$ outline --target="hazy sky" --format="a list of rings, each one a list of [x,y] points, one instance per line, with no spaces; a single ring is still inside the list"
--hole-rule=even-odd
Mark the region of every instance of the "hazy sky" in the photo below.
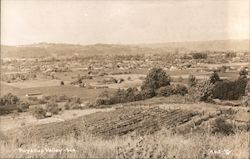
[[[217,40],[228,39],[249,39],[249,0],[172,0],[160,1],[144,0],[134,1],[130,0],[94,1],[86,0],[84,1],[76,0],[1,0],[1,43],[11,45],[44,42],[69,43],[87,44],[96,43],[150,43],[159,42],[182,41]]]

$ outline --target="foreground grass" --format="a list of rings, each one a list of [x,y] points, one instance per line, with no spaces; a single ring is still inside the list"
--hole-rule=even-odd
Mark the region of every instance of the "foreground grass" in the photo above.
[[[133,135],[121,137],[116,137],[112,139],[106,140],[98,137],[94,137],[86,134],[82,134],[78,137],[68,136],[64,138],[47,141],[32,142],[27,145],[23,145],[19,148],[15,142],[4,143],[2,140],[0,157],[5,158],[71,158],[242,158],[249,158],[249,141],[250,141],[248,132],[237,132],[235,135],[225,136],[206,134],[191,134],[187,135],[173,134],[167,131],[163,130],[155,134],[142,137],[141,136]]]

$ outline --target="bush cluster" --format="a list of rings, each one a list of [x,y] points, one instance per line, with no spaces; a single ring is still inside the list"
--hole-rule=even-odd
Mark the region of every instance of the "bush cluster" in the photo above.
[[[235,81],[231,81],[225,80],[216,82],[214,88],[212,92],[213,96],[213,98],[216,98],[224,100],[236,100],[238,99],[245,94],[245,89],[247,85],[247,80],[245,79],[239,78],[239,79]]]
[[[221,118],[217,118],[212,125],[213,125],[213,129],[212,133],[218,134],[217,133],[225,135],[235,134],[234,133],[233,125],[227,122],[226,121],[225,119]]]
[[[155,90],[161,87],[162,87],[170,85],[171,80],[169,75],[167,75],[167,74],[163,69],[159,68],[154,68],[152,69],[151,69],[149,73],[146,77],[146,78],[141,87],[142,90],[147,89],[153,89]]]
[[[26,112],[29,108],[30,104],[27,102],[19,102],[17,105],[17,111],[20,112]]]
[[[17,96],[12,94],[13,93],[9,93],[0,98],[0,106],[13,105],[17,104],[20,100]]]
[[[163,96],[167,96],[165,97],[172,95],[181,95],[183,96],[188,93],[188,90],[186,86],[181,84],[177,84],[175,85],[171,85],[159,88],[157,91],[157,95]]]
[[[96,105],[108,105],[113,104],[130,102],[148,99],[153,97],[157,95],[167,96],[176,94],[183,95],[187,94],[188,90],[186,86],[179,84],[174,85],[170,85],[170,80],[171,82],[169,75],[167,75],[165,71],[159,68],[153,68],[149,73],[145,79],[142,86],[141,87],[141,91],[136,88],[128,88],[127,90],[123,89],[118,89],[115,93],[111,94],[105,91],[96,99],[95,104]]]
[[[210,79],[203,81],[198,84],[197,85],[197,91],[199,92],[199,96],[198,97],[200,101],[209,101],[216,98],[223,100],[236,100],[240,98],[242,96],[244,96],[247,84],[247,79],[245,78],[238,78],[237,80],[233,81],[225,80],[221,80],[218,74],[217,73],[213,73],[210,78]]]
[[[192,55],[193,59],[207,59],[207,53],[193,53]]]
[[[106,91],[99,96],[96,101],[96,105],[107,105],[119,103],[131,102],[136,100],[136,96],[137,90],[135,89],[130,88],[126,90],[124,89],[119,89],[115,92],[112,94],[108,94],[108,92],[106,92]]]
[[[35,107],[31,109],[31,113],[35,118],[40,119],[41,119],[45,118],[46,114],[46,112],[44,108],[40,107],[36,106],[38,107]]]
[[[53,101],[58,102],[66,101],[70,98],[65,95],[56,96],[58,95],[53,95],[51,96],[47,96],[41,97],[43,98],[38,100],[39,102],[39,104],[45,104],[49,102],[49,101]]]
[[[33,102],[37,102],[38,100],[38,98],[36,97],[28,97],[28,101],[29,100]]]
[[[244,68],[241,68],[239,72],[240,78],[247,78],[248,72],[249,74],[247,67],[242,67]]]
[[[209,81],[210,79],[210,83],[214,84],[216,82],[221,81],[221,80],[217,72],[215,70],[210,76]]]
[[[121,89],[117,90],[115,93],[111,94],[105,92],[95,100],[95,105],[109,105],[113,104],[130,102],[142,100],[146,99],[151,98],[157,95],[161,96],[180,95],[184,96],[189,93],[188,89],[185,85],[181,84],[170,84],[171,80],[169,75],[162,69],[158,68],[153,68],[146,77],[141,87],[140,92],[137,88]],[[247,79],[241,76],[238,80],[234,81],[221,80],[217,72],[214,71],[208,80],[198,82],[194,76],[192,75],[189,76],[188,81],[189,89],[191,90],[189,95],[191,99],[197,98],[201,101],[210,101],[214,98],[223,99],[234,100],[239,98],[244,95],[247,83]]]
[[[58,105],[56,102],[57,101],[51,101],[47,103],[46,106],[45,111],[48,112],[52,113],[53,114],[57,114],[61,111],[61,107],[60,109]]]
[[[59,106],[56,101],[52,100],[51,100],[49,101],[47,102],[49,103],[46,103],[45,107],[39,106],[33,107],[31,110],[31,114],[38,119],[42,119],[48,117],[50,117],[52,115],[58,114],[62,109]],[[49,114],[51,115],[49,116],[46,115]]]
[[[154,97],[156,95],[153,89],[146,89],[139,91],[138,89],[134,88],[129,88],[127,89],[118,89],[117,91],[110,95],[104,94],[100,95],[96,100],[95,106],[96,105],[108,105],[120,103],[124,103],[136,101],[142,100]]]
[[[64,107],[66,110],[73,109],[81,109],[82,108],[81,105],[81,99],[77,97],[72,97],[74,98],[69,98],[65,104]]]
[[[211,80],[206,80],[202,81],[198,83],[197,84],[196,89],[197,95],[197,99],[200,101],[211,101],[213,97],[213,93],[212,93],[214,88],[214,84],[209,81]]]

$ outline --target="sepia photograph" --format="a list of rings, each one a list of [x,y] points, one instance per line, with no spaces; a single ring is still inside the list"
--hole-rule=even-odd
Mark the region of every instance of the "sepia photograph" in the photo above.
[[[130,159],[250,159],[250,0],[244,0],[1,0],[0,95],[0,158],[45,158]]]

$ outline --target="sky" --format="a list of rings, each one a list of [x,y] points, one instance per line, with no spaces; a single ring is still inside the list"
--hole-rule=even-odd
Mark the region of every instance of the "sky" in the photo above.
[[[159,43],[170,42],[193,41],[221,40],[232,39],[249,39],[249,18],[249,0],[159,0],[109,0],[40,0],[1,0],[1,44],[12,45],[19,45],[43,42],[56,43],[90,44],[101,43],[131,44],[146,43]]]

